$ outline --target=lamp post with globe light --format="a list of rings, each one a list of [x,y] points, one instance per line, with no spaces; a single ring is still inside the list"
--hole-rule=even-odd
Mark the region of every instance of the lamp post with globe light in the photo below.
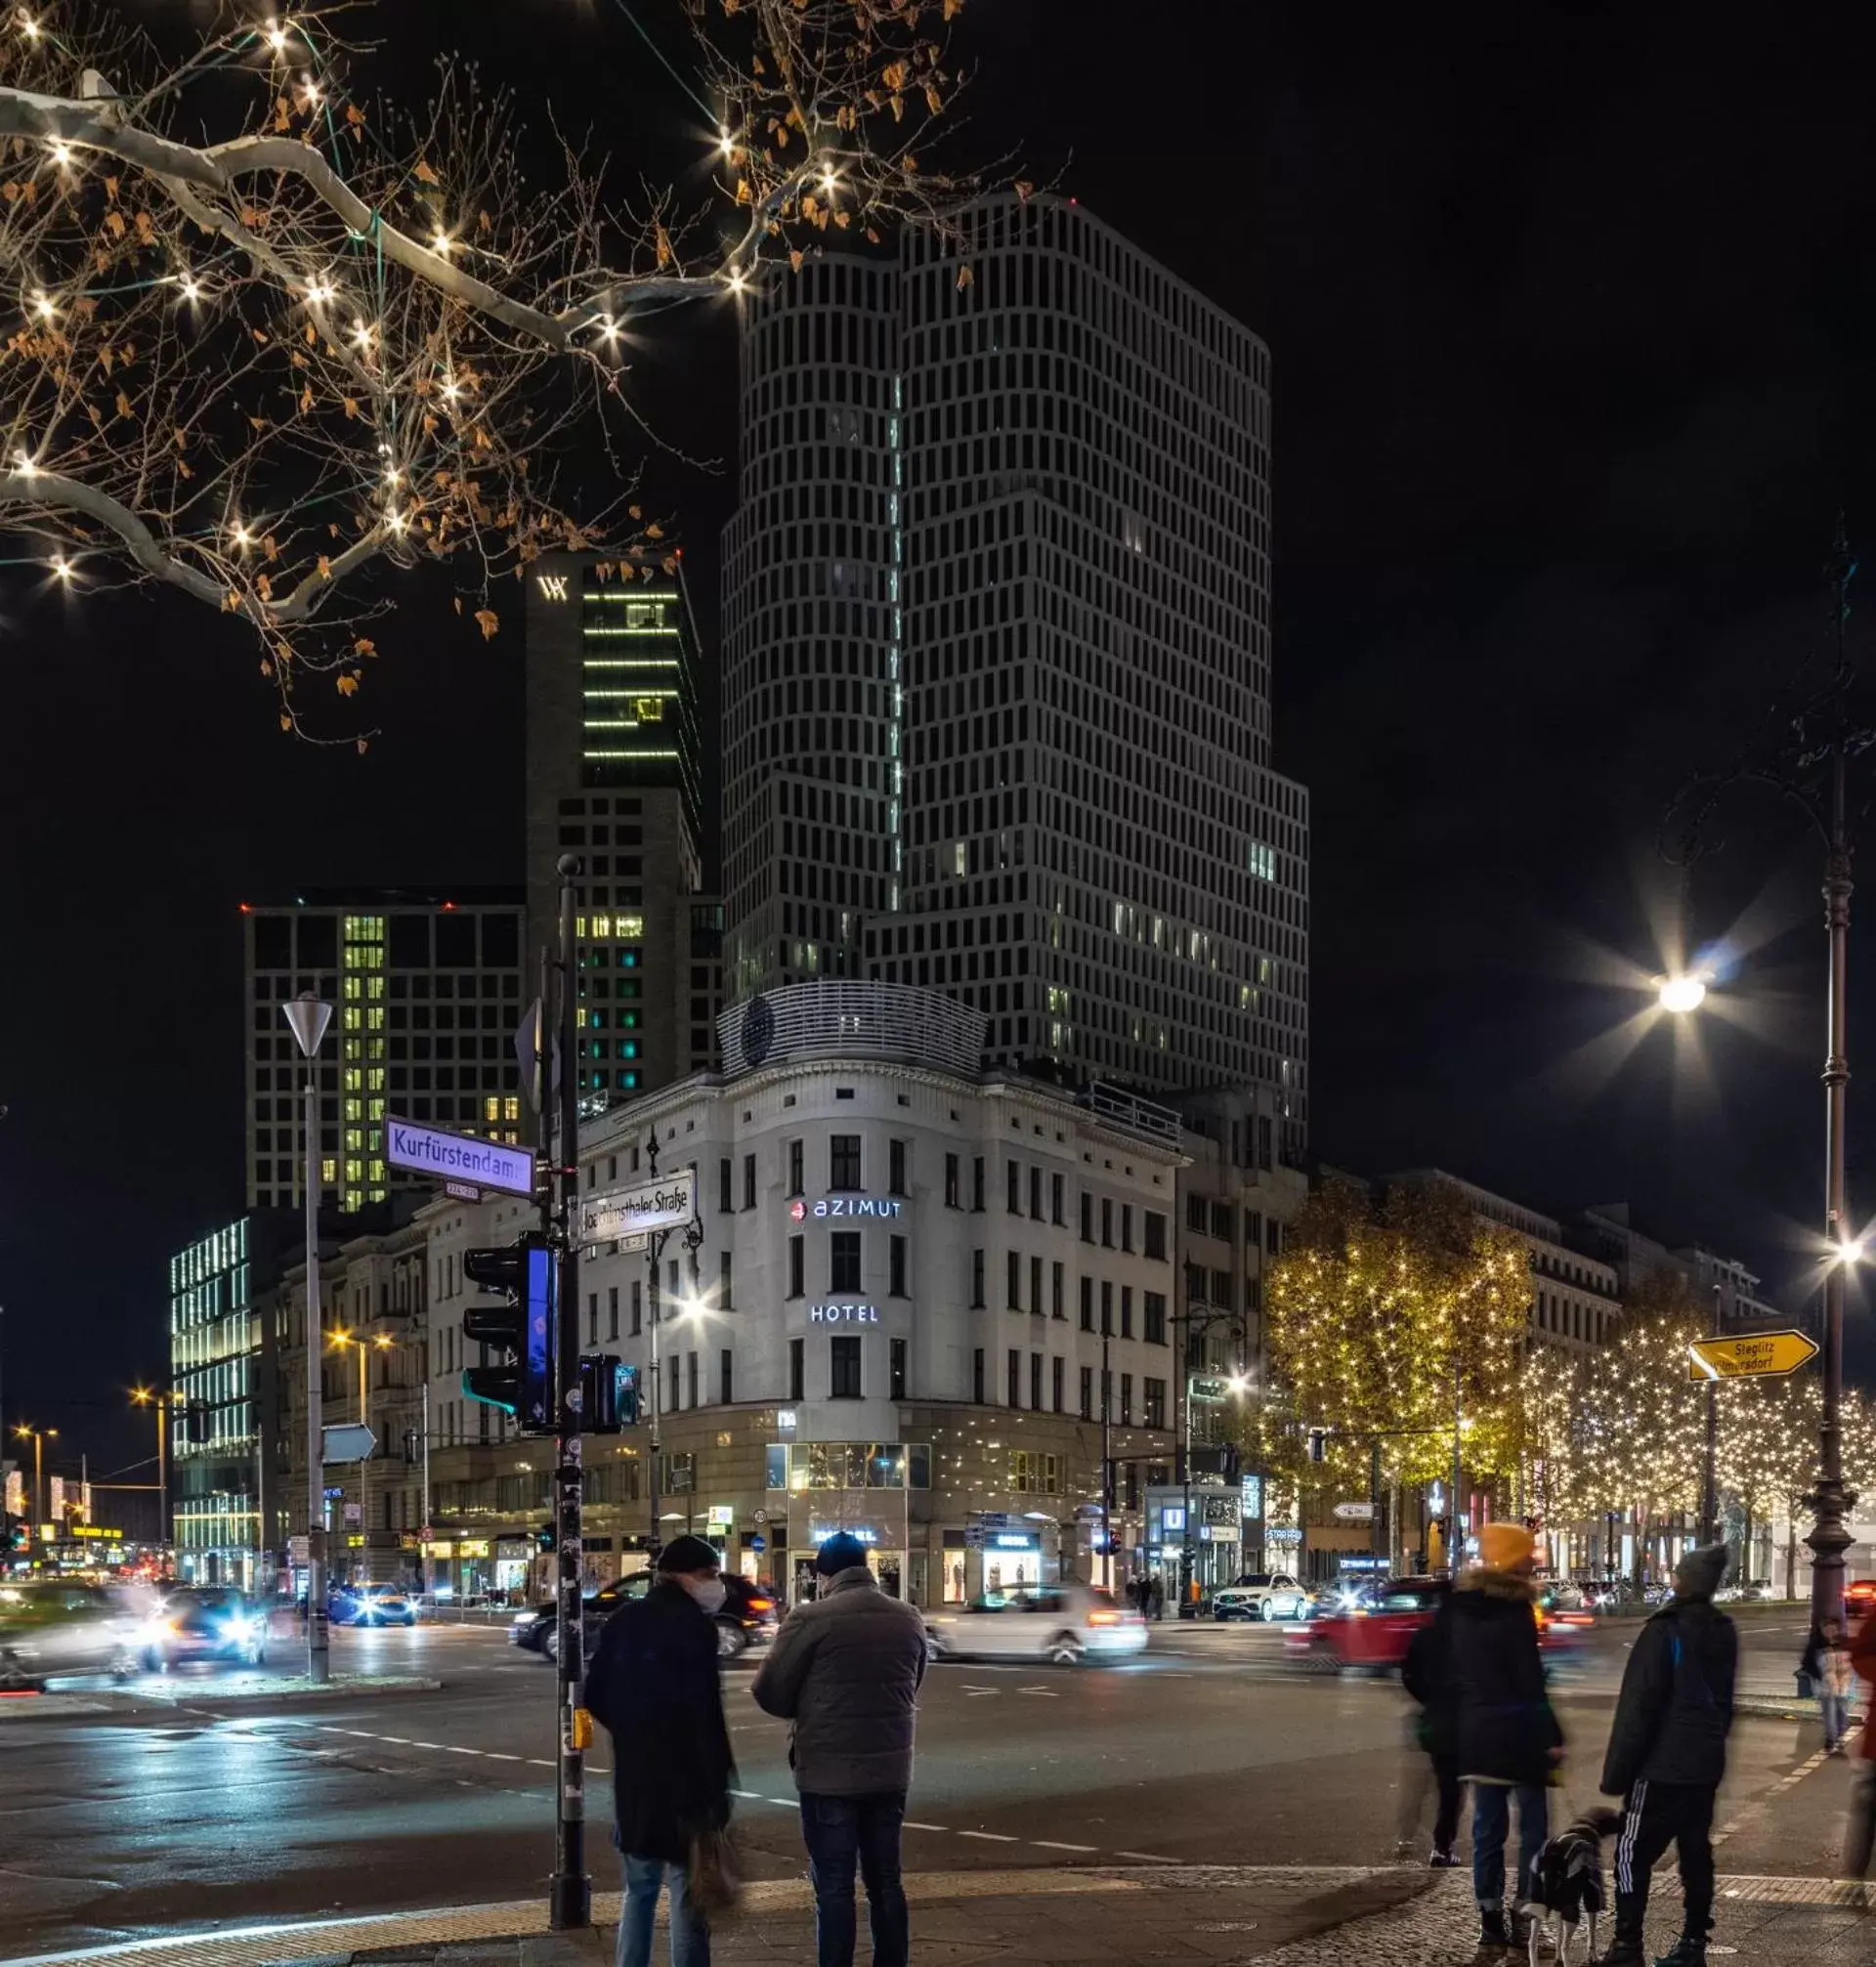
[[[306,1065],[303,1095],[307,1401],[308,1483],[307,1636],[309,1681],[319,1685],[329,1680],[329,1635],[324,1598],[326,1565],[324,1513],[321,1394],[322,1355],[318,1211],[320,1193],[316,1056],[330,1021],[333,1008],[309,991],[280,1005]]]

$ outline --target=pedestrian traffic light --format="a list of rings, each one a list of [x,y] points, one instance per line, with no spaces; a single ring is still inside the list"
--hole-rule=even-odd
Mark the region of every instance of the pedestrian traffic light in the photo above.
[[[506,1303],[474,1307],[463,1313],[463,1335],[483,1345],[485,1363],[463,1369],[461,1387],[467,1397],[498,1408],[514,1418],[522,1434],[552,1434],[555,1431],[551,1361],[556,1304],[556,1270],[553,1254],[540,1233],[533,1231],[508,1248],[470,1250],[463,1257],[464,1275],[484,1289],[502,1294]]]
[[[556,1546],[556,1535],[555,1524],[550,1520],[538,1526],[534,1539],[536,1550],[540,1555],[552,1554]]]
[[[580,1432],[593,1434],[617,1433],[638,1422],[638,1369],[625,1364],[612,1354],[582,1354],[578,1362],[579,1414]]]

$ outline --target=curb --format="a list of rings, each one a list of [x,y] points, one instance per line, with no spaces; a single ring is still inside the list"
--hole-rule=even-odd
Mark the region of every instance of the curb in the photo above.
[[[296,1705],[443,1690],[443,1680],[424,1677],[401,1677],[352,1681],[335,1680],[318,1687],[284,1682],[275,1686],[222,1689],[209,1683],[185,1684],[162,1691],[138,1689],[119,1693],[114,1700],[127,1706],[140,1703],[155,1709],[189,1708],[212,1703],[217,1706],[274,1703]]]

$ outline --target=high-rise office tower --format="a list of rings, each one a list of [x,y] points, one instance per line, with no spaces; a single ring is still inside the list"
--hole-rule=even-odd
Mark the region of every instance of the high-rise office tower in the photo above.
[[[399,890],[307,892],[281,905],[243,904],[248,1014],[246,1055],[248,1208],[295,1204],[303,1198],[302,1060],[279,1005],[308,989],[335,1007],[316,1066],[320,1109],[321,1198],[352,1215],[421,1179],[390,1168],[384,1152],[386,1117],[429,1122],[452,1131],[511,1141],[530,1137],[512,1039],[523,1009],[520,894],[474,890],[436,896]]]
[[[951,234],[909,233],[896,261],[826,256],[750,298],[744,340],[742,498],[725,549],[725,883],[734,994],[821,974],[864,974],[945,989],[985,1012],[989,1062],[1167,1090],[1256,1082],[1278,1090],[1288,1157],[1300,1152],[1306,1121],[1307,794],[1270,768],[1268,352],[1255,336],[1074,203],[1010,195],[973,205]]]
[[[700,735],[700,653],[681,574],[643,580],[631,564],[589,554],[554,553],[532,563],[527,592],[527,961],[535,976],[541,951],[558,947],[559,857],[573,851],[584,864],[576,894],[576,931],[583,1001],[580,1071],[583,1100],[590,1113],[712,1064],[721,996],[721,905],[705,884],[706,778]]]

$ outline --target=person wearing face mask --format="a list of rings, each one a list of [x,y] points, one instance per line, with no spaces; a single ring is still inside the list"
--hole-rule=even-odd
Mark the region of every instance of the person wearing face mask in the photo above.
[[[729,1821],[735,1768],[722,1707],[714,1618],[725,1598],[718,1552],[703,1539],[688,1535],[677,1538],[660,1554],[653,1585],[641,1600],[623,1604],[605,1625],[585,1684],[586,1706],[612,1733],[617,1840],[623,1863],[624,1889],[617,1949],[617,1967],[649,1967],[654,1920],[661,1884],[670,1881],[670,1967],[710,1967],[709,1927],[688,1894],[693,1840]]]
[[[881,1591],[869,1564],[866,1546],[850,1534],[838,1533],[822,1542],[815,1558],[820,1589],[812,1602],[797,1605],[781,1628],[754,1681],[752,1697],[766,1712],[791,1721],[790,1754],[816,1903],[817,1967],[853,1967],[856,1940],[855,1867],[867,1890],[874,1967],[907,1967],[910,1920],[901,1875],[901,1836],[911,1776],[917,1699],[928,1656],[925,1630],[917,1610]]]

